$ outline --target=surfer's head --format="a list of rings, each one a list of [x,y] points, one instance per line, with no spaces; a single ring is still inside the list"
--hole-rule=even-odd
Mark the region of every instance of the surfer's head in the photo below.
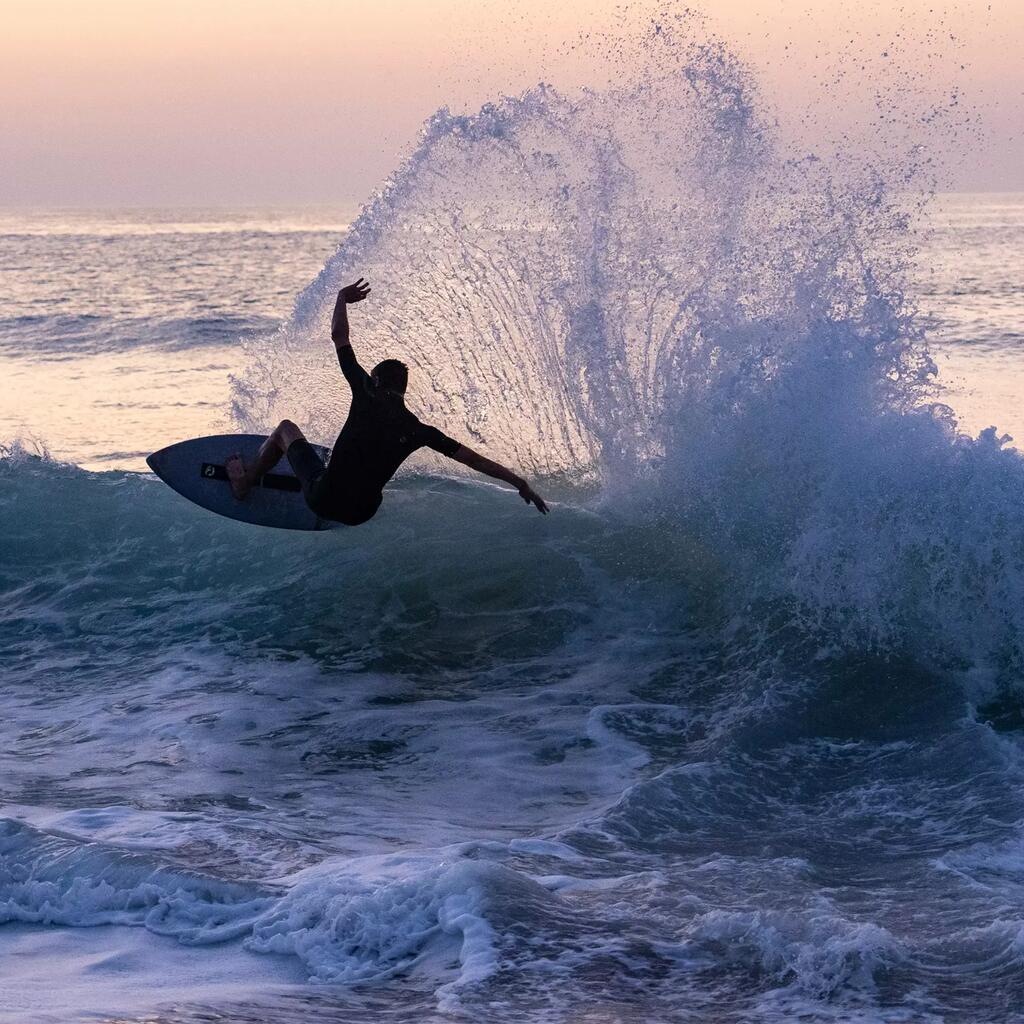
[[[371,375],[374,382],[377,386],[404,394],[406,390],[408,381],[408,367],[402,362],[395,359],[386,359],[377,364],[374,368]]]

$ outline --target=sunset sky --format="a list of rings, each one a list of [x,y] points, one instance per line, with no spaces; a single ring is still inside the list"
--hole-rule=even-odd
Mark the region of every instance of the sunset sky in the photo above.
[[[335,0],[177,0],[173,4],[134,0],[4,0],[0,60],[0,205],[64,206],[283,203],[358,204],[412,145],[421,122],[442,104],[469,111],[502,93],[522,91],[542,79],[568,87],[588,80],[589,68],[559,54],[561,43],[612,22],[621,2],[565,0],[552,13],[549,0],[379,0],[372,4]],[[869,100],[875,80],[871,63],[885,54],[918,72],[937,93],[958,89],[960,107],[976,119],[978,131],[952,158],[947,186],[963,189],[1024,190],[1024,19],[1019,0],[946,3],[909,0],[901,5],[777,0],[718,0],[702,5],[710,26],[752,65],[782,123],[798,121],[808,103],[821,102],[823,69],[861,54],[867,62],[845,96],[829,94],[848,116]],[[653,5],[640,2],[624,16],[640,22]]]

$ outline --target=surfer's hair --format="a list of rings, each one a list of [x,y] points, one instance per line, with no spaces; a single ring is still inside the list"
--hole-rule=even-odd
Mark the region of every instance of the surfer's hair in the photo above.
[[[377,364],[371,373],[380,387],[404,393],[407,387],[408,379],[408,368],[404,363],[396,359],[386,359]]]

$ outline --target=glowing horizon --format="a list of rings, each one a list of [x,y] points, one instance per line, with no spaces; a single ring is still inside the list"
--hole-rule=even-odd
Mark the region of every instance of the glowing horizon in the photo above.
[[[41,4],[10,0],[0,47],[0,89],[8,100],[0,109],[0,206],[358,203],[386,177],[412,145],[422,121],[443,104],[470,111],[504,93],[518,93],[553,74],[557,85],[587,81],[586,58],[560,51],[560,44],[612,22],[618,4],[610,0],[569,0],[550,13],[541,1],[382,0],[368,17],[357,3],[308,0],[292,3],[228,0],[213,8],[193,0],[166,6],[101,0],[85,7],[70,0]],[[896,41],[909,72],[931,77],[935,91],[957,92],[963,107],[981,122],[966,157],[952,152],[951,188],[1024,191],[1022,116],[1024,24],[1009,2],[935,4],[914,0],[897,9],[818,1],[798,10],[780,0],[718,0],[708,26],[751,63],[779,120],[796,124],[814,97],[849,109],[871,98],[871,67],[856,78],[860,53],[877,60]],[[844,82],[822,92],[821,79],[838,57],[847,57]],[[653,7],[640,3],[627,16],[645,20]]]

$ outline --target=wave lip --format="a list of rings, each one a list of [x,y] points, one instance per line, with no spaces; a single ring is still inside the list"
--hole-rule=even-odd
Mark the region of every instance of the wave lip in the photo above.
[[[452,1004],[458,987],[487,980],[497,969],[499,957],[495,933],[488,919],[489,893],[511,885],[519,888],[532,883],[498,866],[470,861],[437,861],[429,857],[394,855],[342,863],[330,862],[304,872],[291,890],[256,920],[245,947],[258,952],[296,955],[308,969],[312,981],[349,985],[382,981],[418,968],[443,970],[443,957],[454,953],[460,965],[457,979],[438,988],[441,1005]]]

